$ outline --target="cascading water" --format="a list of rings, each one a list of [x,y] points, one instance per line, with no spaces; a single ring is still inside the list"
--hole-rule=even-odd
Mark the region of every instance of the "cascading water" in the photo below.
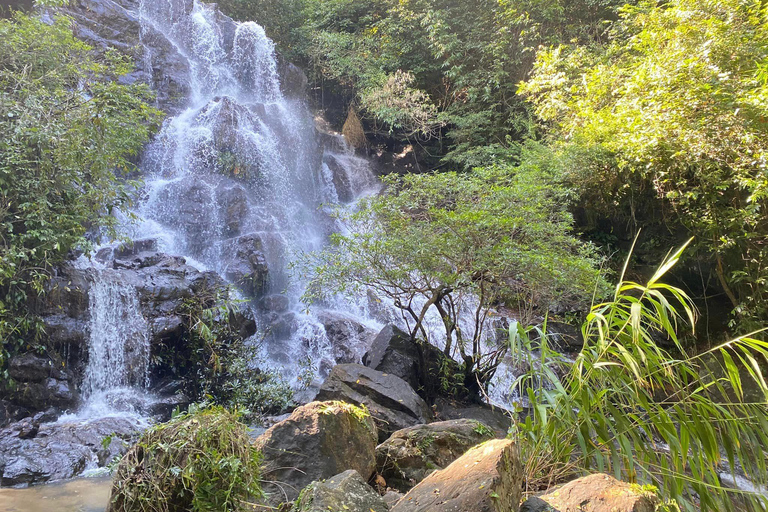
[[[339,228],[323,204],[341,202],[348,203],[379,186],[366,160],[355,157],[338,137],[330,148],[321,149],[314,121],[303,97],[289,97],[282,93],[274,45],[257,23],[237,23],[221,15],[213,5],[184,0],[141,1],[138,11],[143,33],[163,33],[188,62],[190,90],[183,110],[168,120],[146,152],[141,165],[146,182],[136,211],[142,222],[126,226],[132,239],[155,238],[161,251],[182,256],[200,269],[213,270],[240,288],[247,297],[260,297],[254,308],[262,337],[263,359],[297,385],[300,375],[307,377],[300,361],[315,368],[328,368],[335,363],[323,320],[331,314],[308,311],[300,302],[303,284],[290,279],[289,266],[300,254],[322,248],[328,235]],[[361,317],[354,319],[374,329],[380,325]],[[347,317],[357,309],[347,304],[340,307]]]
[[[132,400],[126,400],[127,396],[135,395],[137,390],[144,390],[148,385],[148,375],[150,351],[149,336],[149,327],[141,312],[136,289],[108,270],[96,270],[94,274],[94,281],[90,290],[90,318],[88,348],[88,360],[82,389],[88,416],[102,416],[119,411],[119,405],[130,407]]]

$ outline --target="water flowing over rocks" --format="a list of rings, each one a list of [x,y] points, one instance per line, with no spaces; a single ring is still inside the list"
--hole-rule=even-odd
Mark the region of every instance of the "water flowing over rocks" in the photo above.
[[[367,480],[375,471],[375,450],[377,438],[377,430],[372,418],[360,408],[338,402],[312,402],[297,409],[286,419],[274,425],[256,440],[256,445],[262,452],[264,459],[263,477],[265,493],[271,506],[295,500],[302,489],[313,481],[326,479],[350,469],[354,470]]]
[[[356,470],[348,470],[323,482],[314,482],[305,488],[298,500],[294,504],[290,512],[324,512],[333,511],[358,512],[387,512],[389,508],[384,501],[363,479]]]
[[[392,512],[428,512],[444,510],[454,512],[517,512],[522,492],[522,471],[515,443],[510,440],[492,440],[474,447],[443,470],[434,472],[411,490],[391,508]]]
[[[495,436],[494,432],[488,427],[474,420],[460,419],[415,426],[395,432],[391,437],[377,447],[376,454],[378,472],[385,478],[387,485],[405,493],[421,481],[433,471],[443,469],[471,448]]]
[[[317,394],[316,400],[337,400],[366,407],[375,421],[379,431],[379,441],[385,441],[393,432],[411,426],[428,422],[432,415],[428,406],[405,381],[396,376],[383,373],[355,364],[345,364],[335,366]]]

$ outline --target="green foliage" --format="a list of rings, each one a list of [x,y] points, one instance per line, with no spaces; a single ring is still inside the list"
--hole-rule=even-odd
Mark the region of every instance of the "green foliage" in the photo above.
[[[505,345],[498,346],[491,324],[492,308],[500,303],[516,306],[529,319],[535,309],[543,311],[556,304],[565,308],[585,307],[594,293],[602,294],[605,286],[596,269],[598,260],[592,247],[579,242],[570,231],[572,220],[566,208],[565,190],[542,169],[533,164],[514,168],[501,166],[479,168],[468,174],[447,173],[387,178],[389,193],[367,199],[345,221],[350,234],[333,236],[331,248],[311,257],[312,280],[307,297],[310,301],[318,295],[359,291],[366,288],[389,299],[400,310],[412,336],[419,336],[444,350],[445,355],[459,354],[464,364],[465,385],[476,388],[476,382],[485,383],[492,377],[500,359],[505,354]],[[430,311],[443,321],[443,332],[429,333],[424,320]],[[470,325],[460,323],[461,317],[474,319]]]
[[[556,148],[575,164],[569,170],[571,181],[579,187],[592,208],[607,215],[623,204],[630,222],[643,223],[653,221],[684,226],[710,255],[711,264],[723,290],[727,293],[743,328],[756,329],[768,322],[768,296],[765,291],[768,280],[768,215],[765,210],[768,191],[768,85],[764,71],[768,56],[768,12],[764,3],[753,0],[677,0],[661,4],[649,1],[622,11],[622,19],[613,25],[606,45],[562,46],[538,53],[534,76],[523,88],[534,103],[537,115],[555,129]]]
[[[244,16],[237,6],[250,5],[247,17],[259,21],[291,57],[306,64],[317,86],[347,100],[354,99],[366,115],[371,131],[426,143],[441,157],[447,153],[451,162],[469,168],[487,163],[486,155],[514,157],[516,153],[513,142],[528,134],[531,128],[526,106],[517,96],[517,84],[529,71],[538,45],[551,41],[594,40],[602,34],[603,21],[623,2],[600,0],[541,2],[537,1],[513,2],[494,0],[284,0],[276,2],[227,0],[222,4],[232,13]],[[276,18],[272,11],[286,11]],[[261,8],[263,2],[274,6]]]
[[[162,366],[172,368],[176,375],[182,379],[185,391],[193,401],[211,401],[231,409],[238,409],[247,419],[266,414],[282,414],[293,402],[293,392],[290,386],[277,372],[260,370],[255,367],[258,361],[258,341],[244,338],[237,328],[237,321],[241,319],[240,305],[230,299],[230,289],[201,290],[192,298],[185,301],[178,312],[183,318],[186,329],[183,347],[170,346],[158,348],[158,358],[163,360]]]
[[[155,426],[144,433],[139,441],[124,457],[117,468],[112,493],[112,510],[119,512],[228,512],[252,510],[252,503],[262,495],[259,482],[261,455],[253,445],[246,426],[238,421],[238,415],[219,407],[210,407],[199,409],[191,409],[189,413],[181,414],[168,423]]]
[[[3,347],[0,351],[0,370],[4,367],[8,355],[32,343],[41,334],[35,318],[29,313],[29,304],[35,295],[42,294],[51,267],[64,259],[74,247],[86,247],[85,231],[103,228],[110,233],[116,221],[108,214],[112,208],[123,206],[128,202],[128,184],[118,180],[117,175],[125,175],[134,168],[129,159],[140,150],[161,114],[146,104],[152,97],[145,86],[120,84],[113,80],[133,69],[126,58],[110,50],[99,56],[72,35],[68,18],[60,17],[49,25],[34,17],[17,13],[11,20],[0,20],[0,337]]]
[[[527,464],[527,484],[529,492],[583,471],[613,472],[616,477],[630,482],[655,485],[670,504],[673,500],[683,510],[695,511],[697,501],[703,511],[762,510],[768,501],[764,495],[728,489],[721,481],[721,472],[735,474],[741,470],[757,487],[768,483],[766,460],[768,441],[768,390],[762,369],[768,361],[768,344],[746,335],[699,354],[688,355],[678,340],[678,322],[695,320],[691,300],[679,289],[662,283],[663,276],[679,261],[683,248],[668,257],[645,285],[627,281],[620,282],[611,301],[595,305],[582,328],[585,344],[575,361],[568,363],[543,344],[541,365],[535,365],[515,383],[528,402],[532,414],[514,431]],[[520,330],[511,337],[523,342],[517,347],[531,349],[529,338]],[[663,338],[674,345],[674,355],[657,343]],[[745,389],[753,388],[758,396],[750,398]]]

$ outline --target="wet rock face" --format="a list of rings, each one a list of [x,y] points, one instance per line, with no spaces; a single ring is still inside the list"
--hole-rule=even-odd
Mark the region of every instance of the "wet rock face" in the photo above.
[[[30,353],[13,357],[10,361],[8,371],[13,383],[9,388],[0,390],[0,398],[7,402],[6,422],[16,419],[20,411],[38,412],[51,407],[61,410],[71,410],[77,406],[79,397],[75,384],[75,376],[72,371],[66,368],[64,362]]]
[[[104,467],[116,457],[124,454],[141,427],[135,421],[124,418],[106,418],[87,423],[65,424],[40,424],[31,418],[11,425],[0,432],[0,486],[23,486],[70,478],[78,475],[90,467]],[[107,446],[102,445],[105,439],[112,439]]]
[[[411,490],[392,507],[392,512],[429,512],[443,510],[455,512],[517,512],[522,494],[522,472],[517,449],[513,441],[505,439],[488,441],[473,448],[443,470],[434,472]]]
[[[10,362],[9,371],[16,384],[10,389],[0,391],[0,426],[51,407],[60,412],[75,410],[79,404],[78,388],[83,381],[88,355],[88,345],[90,325],[89,296],[94,278],[93,269],[80,269],[71,264],[64,264],[48,284],[48,293],[30,304],[30,309],[42,319],[48,343],[61,358],[57,359],[31,354],[17,356]],[[158,252],[156,240],[139,240],[130,244],[104,249],[94,257],[114,273],[114,278],[135,288],[140,306],[141,314],[146,321],[152,350],[165,346],[174,346],[182,350],[186,329],[180,310],[185,301],[202,293],[210,293],[225,286],[223,280],[214,272],[202,272],[186,264],[186,259]],[[249,314],[235,313],[225,320],[245,338],[256,332],[255,320]],[[155,366],[153,375],[157,377],[165,375],[167,369]]]
[[[323,482],[312,482],[302,493],[291,509],[291,512],[323,512],[334,511],[359,512],[386,512],[390,510],[380,495],[354,470],[348,470]]]
[[[471,448],[493,437],[496,433],[484,424],[473,420],[461,419],[416,426],[395,432],[390,438],[376,448],[378,472],[382,475],[390,487],[406,492],[434,471],[443,469]]]
[[[333,359],[337,364],[360,363],[360,358],[359,354],[363,353],[376,332],[363,325],[356,317],[335,311],[320,311],[317,315],[324,328],[329,341],[333,348]]]
[[[226,259],[225,276],[250,296],[260,296],[267,290],[268,286],[269,269],[264,251],[264,245],[259,235],[247,235],[236,238],[225,245],[224,252]]]
[[[139,0],[77,0],[65,11],[74,20],[73,29],[76,36],[98,49],[115,48],[131,57],[135,63],[136,71],[119,79],[124,83],[134,83],[139,82],[149,84],[157,93],[157,106],[163,110],[170,111],[178,110],[190,90],[188,62],[160,31],[149,27],[142,34],[138,16]],[[191,11],[192,0],[173,0],[173,5],[178,14]],[[145,8],[152,10],[153,2],[147,2]]]
[[[575,480],[561,487],[551,490],[543,496],[531,498],[524,503],[519,512],[566,512],[572,510],[588,510],[592,512],[651,512],[655,510],[658,503],[657,497],[653,496],[605,474],[595,474]]]
[[[365,480],[375,472],[376,427],[371,417],[359,408],[336,402],[312,402],[297,409],[286,419],[272,426],[255,441],[264,458],[263,472],[264,490],[270,505],[277,506],[281,503],[294,501],[304,487],[314,481],[327,479],[349,469],[356,470]]]
[[[415,425],[427,423],[432,416],[428,406],[405,381],[396,376],[383,373],[355,364],[344,364],[335,366],[317,394],[316,400],[337,400],[367,407],[379,430],[379,441],[384,441],[395,431]]]

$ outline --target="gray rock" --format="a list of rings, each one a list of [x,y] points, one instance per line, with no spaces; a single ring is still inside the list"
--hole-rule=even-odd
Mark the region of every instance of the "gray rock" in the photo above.
[[[258,235],[252,234],[239,237],[226,244],[224,251],[226,257],[225,276],[239,287],[246,293],[254,297],[262,295],[268,289],[268,268],[262,240]]]
[[[405,381],[396,376],[387,374],[357,364],[345,364],[335,366],[319,391],[315,400],[337,400],[367,407],[378,427],[380,441],[384,441],[394,432],[414,425],[427,423],[431,417],[431,412],[427,405]]]
[[[50,407],[54,407],[62,410],[71,409],[77,406],[79,398],[75,383],[75,377],[73,373],[62,367],[62,363],[48,358],[29,353],[13,357],[9,363],[9,374],[13,381],[12,385],[0,391],[0,397],[19,407],[33,412],[42,411]]]
[[[506,437],[512,424],[512,413],[502,408],[489,405],[476,403],[468,404],[445,398],[437,398],[434,405],[436,419],[443,421],[457,419],[470,419],[478,421],[488,426],[493,429],[498,437]]]
[[[302,489],[312,482],[329,478],[351,468],[368,479],[375,472],[375,448],[377,436],[375,425],[370,416],[361,409],[350,405],[336,402],[313,402],[298,408],[286,419],[272,426],[256,440],[256,446],[261,450],[264,460],[262,480],[269,504],[274,506],[295,500]]]
[[[340,312],[324,310],[317,313],[317,317],[324,326],[327,337],[333,348],[333,358],[337,364],[360,363],[360,356],[365,350],[375,332],[360,323],[357,318]]]
[[[348,470],[323,482],[314,482],[306,487],[292,507],[290,512],[325,512],[332,511],[355,512],[388,512],[388,507],[380,495],[371,488],[356,470]]]
[[[378,371],[398,376],[410,384],[415,391],[421,387],[420,366],[421,354],[416,344],[409,335],[394,325],[390,324],[384,327],[376,336],[369,350],[363,357],[363,364]]]
[[[488,427],[474,420],[460,419],[415,426],[395,432],[391,437],[377,447],[376,451],[378,472],[384,477],[388,486],[406,492],[432,472],[446,467],[472,447],[495,436],[495,432]]]
[[[395,506],[395,505],[405,494],[393,490],[389,490],[384,494],[383,498],[385,502],[390,509]]]
[[[28,421],[13,424],[0,432],[0,486],[24,486],[56,480],[71,478],[78,475],[89,466],[103,467],[115,458],[125,452],[141,427],[133,420],[125,418],[106,418],[90,422],[65,424],[41,424],[34,436],[29,438]],[[103,445],[103,440],[115,435],[106,449]]]

